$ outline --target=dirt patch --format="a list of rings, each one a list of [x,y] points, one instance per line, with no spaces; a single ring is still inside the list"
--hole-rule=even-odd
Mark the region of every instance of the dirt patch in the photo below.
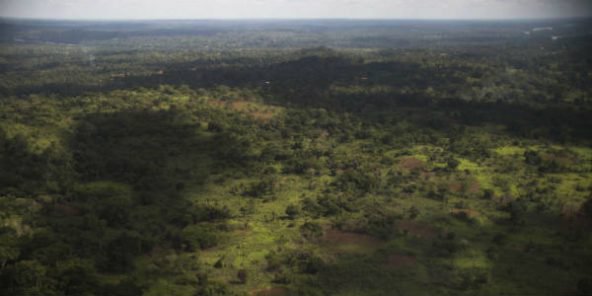
[[[287,288],[281,287],[269,287],[271,288],[266,288],[253,290],[249,292],[249,295],[258,296],[281,296],[288,295],[289,290]]]
[[[237,111],[248,111],[249,107],[249,103],[245,101],[232,101],[230,105],[230,108]]]
[[[462,182],[458,181],[453,181],[448,184],[448,188],[449,192],[455,193],[459,193],[463,191],[463,187],[464,187]]]
[[[405,232],[409,235],[421,238],[432,239],[438,236],[438,230],[433,226],[426,224],[410,220],[403,220],[396,223],[396,228],[400,231]]]
[[[403,268],[412,267],[416,265],[417,261],[416,257],[411,255],[399,254],[391,254],[386,260],[386,264],[388,267],[397,268]]]
[[[479,181],[476,179],[470,179],[467,181],[466,192],[470,194],[477,194],[481,191],[481,187]]]
[[[82,211],[78,208],[71,205],[65,204],[56,204],[53,208],[54,214],[61,216],[68,216],[66,217],[78,216],[82,215]]]
[[[480,184],[475,178],[469,178],[462,180],[452,181],[447,185],[449,192],[454,193],[479,194],[477,193],[479,193],[481,189]]]
[[[368,247],[375,247],[381,244],[383,242],[376,238],[369,235],[357,233],[343,231],[335,229],[329,229],[325,231],[322,240],[325,242],[337,245],[358,245]]]
[[[262,111],[251,112],[250,115],[251,116],[256,120],[262,123],[266,123],[273,119],[275,115],[273,111],[264,110]]]
[[[541,158],[545,161],[550,162],[554,162],[559,165],[563,167],[566,167],[574,165],[577,161],[577,156],[571,154],[564,151],[555,151],[553,152],[541,153]]]
[[[435,174],[431,172],[427,172],[425,171],[420,174],[420,175],[423,180],[427,181],[431,179],[434,175]]]
[[[414,171],[422,170],[425,166],[424,162],[414,157],[404,157],[400,159],[398,164],[399,168],[407,170]]]

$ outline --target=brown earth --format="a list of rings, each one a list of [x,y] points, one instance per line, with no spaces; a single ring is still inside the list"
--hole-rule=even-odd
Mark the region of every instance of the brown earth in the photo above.
[[[415,266],[417,262],[417,260],[415,256],[408,255],[402,254],[393,254],[387,257],[386,264],[388,267],[397,268],[403,268]]]
[[[431,172],[427,172],[425,171],[420,174],[420,175],[423,180],[427,181],[431,179],[434,175],[435,174]]]
[[[467,181],[466,192],[472,194],[476,194],[480,192],[481,191],[481,187],[479,181],[475,179],[470,179]]]
[[[256,289],[249,292],[249,295],[260,296],[282,296],[287,295],[289,291],[287,288],[281,287],[269,287],[271,288]]]
[[[480,184],[475,178],[469,178],[465,180],[451,181],[448,185],[448,190],[453,193],[464,193],[475,194],[479,193],[481,189]]]
[[[398,166],[403,169],[413,171],[422,170],[424,167],[424,162],[414,157],[404,157],[399,160]]]
[[[438,234],[438,230],[433,226],[419,222],[414,221],[410,220],[402,220],[396,223],[396,228],[401,231],[406,231],[409,235],[422,238],[431,239],[435,238]]]
[[[448,190],[453,193],[459,193],[463,191],[463,187],[464,187],[462,182],[458,181],[453,181],[448,184]]]
[[[74,206],[67,204],[56,204],[53,208],[54,213],[58,215],[70,217],[73,216],[78,216],[82,215],[82,211],[78,208]]]
[[[357,233],[343,231],[335,229],[326,230],[322,239],[324,241],[333,244],[338,244],[359,245],[369,247],[375,247],[381,244],[383,242],[376,238],[369,235]]]

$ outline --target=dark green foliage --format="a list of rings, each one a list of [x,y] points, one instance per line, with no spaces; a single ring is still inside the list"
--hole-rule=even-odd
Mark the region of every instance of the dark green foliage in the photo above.
[[[415,219],[420,213],[419,209],[417,207],[413,206],[408,210],[410,220],[411,219]]]
[[[216,296],[233,295],[233,294],[228,287],[228,286],[222,283],[216,282],[210,282],[206,285],[202,284],[198,291],[195,295],[202,296]]]
[[[142,238],[136,233],[123,232],[116,236],[116,237],[106,244],[104,261],[98,263],[99,268],[105,271],[119,273],[128,272],[134,269],[134,262],[135,256],[139,255],[143,252],[142,243]]]
[[[468,269],[470,270],[465,270],[458,275],[459,277],[458,288],[461,290],[477,289],[483,285],[488,283],[489,279],[489,275],[484,270],[476,269]]]
[[[337,189],[342,192],[350,192],[362,196],[369,193],[373,192],[380,188],[381,182],[381,178],[372,172],[359,168],[354,169],[350,169],[343,173],[339,175],[337,179],[334,184]]]
[[[32,194],[40,190],[49,191],[59,191],[62,186],[66,186],[71,180],[71,172],[64,168],[68,166],[70,162],[67,155],[62,154],[52,147],[50,147],[41,154],[31,153],[26,139],[19,135],[13,138],[8,138],[4,131],[0,129],[0,194],[9,195]]]
[[[125,280],[113,285],[106,285],[102,287],[100,293],[101,295],[124,296],[142,296],[142,288],[135,283],[131,280]]]
[[[172,163],[191,149],[205,145],[204,141],[197,137],[191,125],[176,123],[181,115],[175,112],[150,112],[128,111],[127,112],[91,115],[84,119],[77,129],[71,145],[76,163],[76,169],[84,180],[99,180],[110,179],[133,185],[137,189],[144,191],[174,192],[175,185],[179,180],[172,177],[185,178],[190,176],[192,168],[188,168],[187,175],[180,174]]]
[[[68,261],[63,261],[58,263],[56,270],[56,276],[59,280],[56,288],[64,295],[93,295],[92,291],[96,291],[99,285],[97,274],[92,262],[80,260],[70,260]]]
[[[231,216],[230,210],[224,206],[222,207],[214,205],[204,204],[206,205],[200,205],[196,206],[192,209],[191,213],[193,217],[193,222],[198,222],[211,221],[222,220],[230,218]]]
[[[97,215],[101,219],[106,221],[109,226],[113,227],[126,225],[129,221],[129,209],[134,203],[133,193],[128,187],[122,184],[103,182],[97,182],[78,186],[72,195],[76,202],[81,203],[87,203]]]
[[[0,285],[0,291],[7,295],[33,295],[37,296],[48,295],[58,295],[57,287],[58,283],[51,276],[48,272],[48,268],[36,261],[32,260],[22,260],[2,270],[0,277],[2,285]]]
[[[459,251],[462,247],[460,243],[453,233],[449,233],[447,236],[441,237],[437,240],[433,242],[432,247],[432,253],[437,256],[446,257],[450,257]]]
[[[518,200],[510,203],[506,206],[505,210],[509,212],[510,216],[510,221],[515,225],[519,225],[523,223],[524,214],[526,213],[527,209],[527,203],[523,200]]]
[[[352,212],[355,210],[352,204],[355,199],[350,197],[344,196],[337,196],[332,194],[328,194],[317,198],[316,200],[309,198],[304,198],[302,201],[301,208],[310,215],[317,217],[322,216],[328,217],[337,215],[343,212]]]
[[[213,267],[215,268],[219,268],[217,269],[224,267],[224,258],[225,260],[224,256],[220,258],[214,263]]]
[[[266,178],[262,180],[254,182],[246,186],[242,193],[245,196],[257,198],[263,198],[272,195],[276,187],[276,182],[275,178]]]
[[[284,254],[278,252],[272,251],[265,256],[265,258],[267,262],[266,270],[269,271],[276,271],[280,269],[280,268],[284,263],[286,259],[284,255]]]
[[[241,270],[238,270],[237,275],[238,282],[241,284],[246,284],[248,278],[247,275],[247,271],[243,269],[239,269]]]
[[[487,189],[483,191],[483,199],[485,199],[489,200],[493,198],[494,196],[494,192],[492,191],[493,190]]]
[[[452,158],[447,161],[447,168],[451,170],[455,170],[458,166],[460,164],[459,161],[453,158]]]
[[[584,279],[580,279],[577,284],[577,295],[579,296],[583,296],[592,294],[592,279],[588,278],[582,278]]]
[[[382,211],[377,209],[365,212],[364,219],[365,224],[361,226],[363,231],[369,234],[379,238],[386,239],[390,238],[394,235],[395,231],[395,223],[398,217],[394,214]]]
[[[300,232],[303,237],[308,240],[313,240],[311,241],[318,240],[323,234],[323,230],[321,226],[317,223],[311,222],[305,222],[304,224],[300,226]]]
[[[583,204],[581,209],[581,213],[590,221],[592,221],[592,198],[588,198]]]
[[[284,267],[289,268],[298,273],[311,274],[316,274],[326,265],[322,258],[310,251],[298,250],[286,250],[288,251],[279,252],[271,251],[265,258],[267,262],[266,272],[275,272],[275,275],[279,277],[283,281],[289,281],[289,279],[285,278],[285,274]]]
[[[18,236],[16,232],[12,228],[6,227],[0,227],[0,270],[4,268],[7,264],[7,263],[12,261],[18,258],[20,253]]]
[[[220,239],[219,230],[215,227],[211,225],[204,225],[198,224],[196,225],[190,225],[182,230],[182,240],[185,245],[187,250],[194,250],[197,248],[206,249],[217,245]]]
[[[292,204],[291,204],[287,206],[285,210],[285,214],[287,215],[289,219],[295,219],[300,213],[300,209],[296,206]]]
[[[525,162],[530,165],[538,166],[541,162],[542,161],[540,157],[537,152],[533,151],[526,151],[524,154]]]

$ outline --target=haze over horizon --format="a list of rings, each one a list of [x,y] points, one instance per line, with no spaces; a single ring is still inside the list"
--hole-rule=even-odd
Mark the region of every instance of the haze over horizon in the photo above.
[[[315,0],[220,0],[216,1],[192,0],[56,0],[0,0],[0,16],[19,18],[98,20],[193,19],[314,19],[335,18],[358,19],[483,19],[487,20],[500,19],[528,19],[588,17],[592,16],[592,2],[585,0],[451,0],[446,1],[428,0],[415,1],[407,0]]]

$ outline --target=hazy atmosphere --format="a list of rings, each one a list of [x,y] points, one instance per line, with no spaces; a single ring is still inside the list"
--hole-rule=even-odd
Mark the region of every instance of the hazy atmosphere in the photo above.
[[[592,0],[31,0],[0,0],[0,296],[553,296],[592,296]]]
[[[592,5],[587,0],[452,0],[448,1],[430,0],[413,1],[409,0],[274,0],[220,0],[216,1],[194,0],[174,0],[168,1],[152,0],[3,0],[0,3],[0,15],[6,17],[62,19],[188,19],[203,18],[207,19],[230,18],[365,18],[440,19],[501,19],[524,18],[558,18],[592,16]]]

